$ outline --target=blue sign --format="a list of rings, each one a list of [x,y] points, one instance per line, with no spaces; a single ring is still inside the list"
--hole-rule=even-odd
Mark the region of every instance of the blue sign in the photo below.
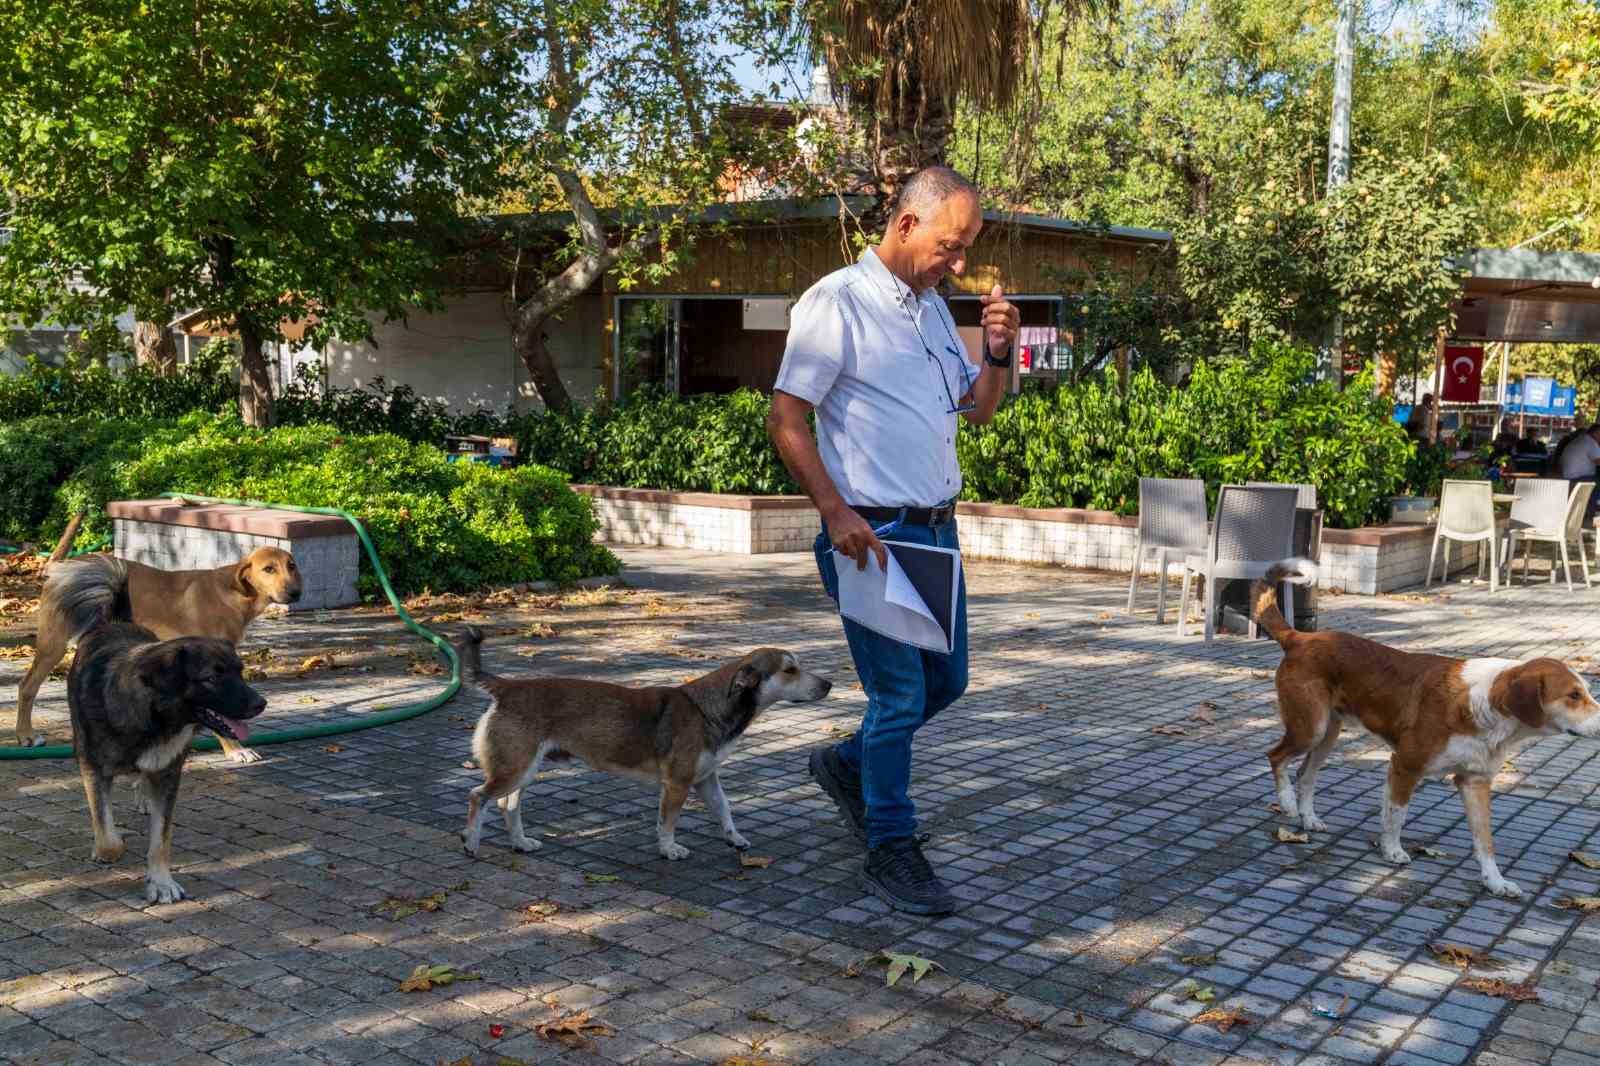
[[[1548,409],[1551,404],[1551,396],[1554,385],[1553,379],[1548,377],[1524,377],[1523,382],[1523,396],[1522,401],[1530,410],[1539,409]]]
[[[1504,409],[1506,413],[1519,413],[1563,417],[1572,417],[1575,411],[1576,386],[1555,385],[1553,379],[1528,377],[1522,382],[1512,382],[1508,384]]]

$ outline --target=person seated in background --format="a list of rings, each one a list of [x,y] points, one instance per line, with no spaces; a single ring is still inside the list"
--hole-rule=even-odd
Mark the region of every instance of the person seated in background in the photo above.
[[[1534,431],[1530,430],[1518,441],[1516,451],[1523,454],[1543,456],[1547,454],[1548,449],[1544,441],[1536,435]]]
[[[1518,438],[1515,432],[1508,426],[1503,426],[1492,442],[1492,457],[1497,460],[1512,454],[1518,449]]]
[[[1421,441],[1427,439],[1429,413],[1435,403],[1432,393],[1424,395],[1418,403],[1414,405],[1407,418],[1405,425],[1405,430],[1412,439]]]
[[[1594,483],[1596,479],[1597,465],[1600,461],[1600,422],[1578,433],[1568,442],[1562,451],[1558,469],[1561,476],[1572,482],[1585,482]],[[1591,494],[1583,524],[1588,527],[1593,521],[1600,506],[1600,500],[1595,499],[1599,492]]]

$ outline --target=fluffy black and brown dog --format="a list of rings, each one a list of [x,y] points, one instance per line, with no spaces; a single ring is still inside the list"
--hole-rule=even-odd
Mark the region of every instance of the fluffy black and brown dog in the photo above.
[[[181,775],[194,734],[202,728],[243,743],[250,731],[246,721],[264,711],[267,701],[243,680],[243,665],[230,642],[190,636],[160,642],[151,631],[125,621],[108,619],[105,607],[86,605],[78,617],[87,633],[78,635],[78,651],[68,678],[69,702],[76,757],[88,801],[95,841],[94,861],[116,863],[126,847],[112,820],[111,785],[117,775],[140,774],[150,817],[145,896],[150,903],[169,903],[184,899],[184,891],[172,877],[169,862],[171,831]]]

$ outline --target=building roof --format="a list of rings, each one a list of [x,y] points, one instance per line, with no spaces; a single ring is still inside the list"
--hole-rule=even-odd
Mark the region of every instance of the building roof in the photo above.
[[[1461,297],[1453,304],[1457,319],[1455,337],[1488,341],[1600,344],[1600,253],[1514,249],[1477,249],[1459,262],[1468,272]]]

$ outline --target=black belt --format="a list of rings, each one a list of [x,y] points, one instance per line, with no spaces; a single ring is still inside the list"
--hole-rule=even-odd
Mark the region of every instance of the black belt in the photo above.
[[[877,524],[900,521],[908,525],[937,526],[945,524],[953,520],[955,516],[955,504],[946,504],[930,508],[926,507],[913,507],[905,508],[856,506],[852,505],[852,509],[870,523]]]

